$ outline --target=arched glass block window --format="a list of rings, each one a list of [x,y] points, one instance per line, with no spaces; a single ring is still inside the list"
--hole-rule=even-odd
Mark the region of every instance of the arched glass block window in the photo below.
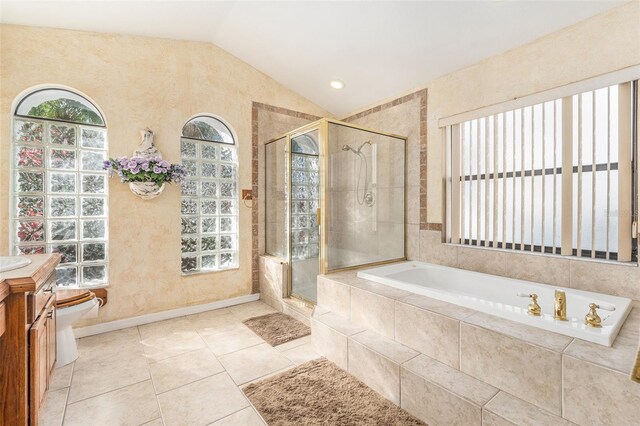
[[[200,115],[191,119],[183,126],[181,138],[181,157],[183,166],[188,170],[188,176],[182,186],[181,213],[181,270],[183,274],[214,271],[238,267],[238,192],[237,153],[233,134],[227,125],[212,116]]]
[[[58,285],[71,287],[102,286],[108,284],[108,235],[107,174],[102,168],[107,156],[107,134],[104,117],[93,103],[81,95],[66,89],[51,88],[32,91],[20,100],[14,112],[13,132],[11,200],[12,204],[11,227],[11,250],[15,255],[61,252],[62,260],[57,270]]]
[[[50,120],[105,127],[105,121],[98,109],[94,104],[84,97],[66,89],[41,89],[33,92],[23,98],[19,103],[16,109],[15,116],[39,118]]]

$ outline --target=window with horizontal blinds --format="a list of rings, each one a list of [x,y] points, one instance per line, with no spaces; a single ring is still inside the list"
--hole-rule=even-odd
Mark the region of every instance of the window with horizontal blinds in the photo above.
[[[637,83],[624,83],[466,121],[448,126],[448,193],[449,220],[447,225],[448,241],[456,244],[622,261],[637,261],[636,242],[632,230],[635,221],[634,202],[634,126],[637,120],[637,107],[633,102],[637,88]]]

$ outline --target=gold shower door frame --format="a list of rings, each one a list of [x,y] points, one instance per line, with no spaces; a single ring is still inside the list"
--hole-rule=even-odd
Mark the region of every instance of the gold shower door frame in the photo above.
[[[291,254],[292,183],[291,176],[291,139],[316,130],[318,131],[319,147],[319,213],[319,275],[381,265],[402,261],[406,260],[407,245],[406,230],[407,206],[407,137],[371,129],[333,119],[323,118],[279,136],[268,141],[265,145],[271,144],[286,138],[285,147],[285,172],[288,177],[287,186],[287,204],[286,249],[287,255],[285,260],[287,264],[287,291],[285,297],[290,297],[300,300],[308,305],[313,306],[317,303],[293,292]],[[404,144],[404,200],[403,219],[405,236],[404,241],[404,255],[400,258],[361,264],[343,268],[329,269],[328,262],[328,221],[326,213],[328,209],[328,199],[327,195],[329,158],[327,154],[329,150],[329,124],[334,124],[402,140]],[[266,197],[265,198],[265,239],[267,226]],[[266,167],[269,162],[265,161],[265,183],[266,181]]]

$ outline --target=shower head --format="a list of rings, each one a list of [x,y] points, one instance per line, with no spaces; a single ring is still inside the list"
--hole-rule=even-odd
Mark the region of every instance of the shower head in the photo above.
[[[367,140],[368,141],[363,142],[358,149],[357,152],[360,153],[360,152],[364,146],[368,144],[369,145],[371,145],[371,142]]]
[[[360,155],[363,147],[368,144],[371,145],[371,142],[369,141],[365,141],[365,142],[361,144],[357,150],[353,149],[351,146],[347,145],[348,144],[343,145],[342,150],[345,151],[351,151],[357,155]]]

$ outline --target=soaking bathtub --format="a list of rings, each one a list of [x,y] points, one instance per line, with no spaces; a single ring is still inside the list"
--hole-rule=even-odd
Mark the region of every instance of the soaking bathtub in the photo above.
[[[603,294],[547,285],[426,263],[410,261],[358,271],[358,277],[428,297],[440,300],[531,326],[604,345],[611,346],[631,309],[631,299]],[[567,321],[556,320],[553,316],[555,298],[554,293],[557,288],[566,291]],[[597,309],[602,321],[602,328],[587,327],[584,322],[584,317],[589,311],[589,303],[595,303],[614,310]],[[533,316],[528,313],[529,298],[517,295],[536,293],[542,310],[542,316]]]

